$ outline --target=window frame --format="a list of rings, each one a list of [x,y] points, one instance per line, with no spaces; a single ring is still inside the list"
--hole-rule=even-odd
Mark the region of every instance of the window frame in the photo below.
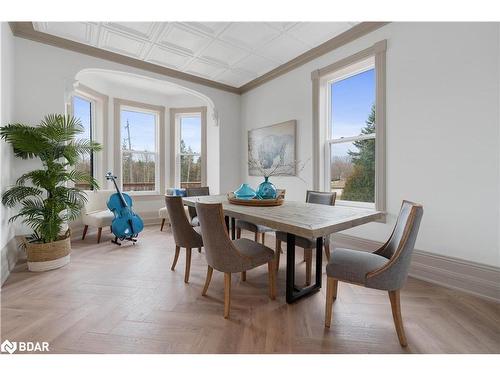
[[[170,182],[173,187],[179,188],[181,183],[180,179],[181,173],[180,168],[181,164],[180,143],[181,139],[180,120],[183,117],[192,117],[196,115],[200,116],[201,122],[201,151],[199,156],[201,157],[201,186],[207,186],[207,107],[189,107],[185,108],[170,108],[171,136],[172,144],[171,142],[170,169]],[[187,156],[192,154],[183,154]]]
[[[122,110],[134,111],[136,112],[154,114],[156,119],[155,130],[155,152],[133,151],[134,154],[146,153],[155,155],[155,188],[151,191],[127,191],[126,193],[133,196],[137,196],[160,195],[165,189],[165,181],[164,165],[165,153],[164,140],[165,118],[165,107],[123,99],[115,98],[114,103],[114,171],[119,180],[119,187],[123,190],[123,151],[121,147],[122,134],[121,129],[121,118]]]
[[[76,83],[69,97],[66,107],[67,113],[74,116],[73,99],[76,96],[91,103],[91,140],[102,145],[102,151],[95,153],[91,156],[92,174],[101,187],[105,184],[104,170],[107,166],[108,161],[107,154],[107,147],[108,109],[109,97],[80,83]]]
[[[327,120],[325,125],[327,126],[325,145],[325,151],[323,187],[325,191],[331,191],[331,154],[333,145],[337,144],[354,142],[360,140],[376,139],[377,127],[375,133],[363,135],[337,138],[333,138],[332,131],[332,110],[331,105],[332,101],[332,85],[335,83],[373,69],[376,71],[374,58],[370,57],[342,68],[324,77],[327,87],[327,103],[328,107]],[[344,200],[337,198],[336,204],[348,206],[370,208],[375,208],[375,202],[361,202]]]
[[[330,148],[332,144],[353,141],[361,138],[359,136],[340,139],[332,143],[330,117],[331,111],[330,82],[341,79],[343,73],[345,78],[357,74],[354,67],[358,64],[362,66],[364,61],[373,59],[375,71],[375,100],[376,122],[375,145],[375,204],[367,202],[344,201],[340,200],[336,204],[354,207],[374,208],[379,211],[386,211],[385,132],[386,122],[386,58],[387,40],[382,40],[368,48],[311,73],[312,84],[313,118],[313,186],[315,190],[321,187],[330,192],[329,180],[330,176]],[[360,73],[369,69],[357,71]],[[362,137],[374,138],[368,135]]]

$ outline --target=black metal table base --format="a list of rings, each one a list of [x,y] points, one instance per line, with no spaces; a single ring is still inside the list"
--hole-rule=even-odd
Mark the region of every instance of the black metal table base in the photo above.
[[[303,288],[298,288],[295,284],[295,235],[288,233],[287,236],[287,257],[286,280],[286,303],[292,303],[303,297],[317,292],[321,289],[322,277],[322,258],[323,238],[321,237],[316,239],[316,269],[315,282],[313,285]]]

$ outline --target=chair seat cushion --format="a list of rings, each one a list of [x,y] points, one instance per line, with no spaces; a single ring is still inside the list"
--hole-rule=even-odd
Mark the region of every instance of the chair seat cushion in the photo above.
[[[196,226],[192,228],[196,231],[194,232],[197,232],[201,237],[202,233],[201,230],[201,226]]]
[[[161,209],[160,207],[158,214],[159,212],[159,218],[166,219],[169,221],[169,217],[168,212],[166,207],[162,207]]]
[[[387,263],[388,259],[379,255],[367,252],[341,248],[335,248],[331,254],[329,263],[326,268],[327,275],[341,281],[347,281],[360,284],[365,285],[366,281],[366,274],[381,267]]]
[[[161,207],[158,212],[159,214],[159,218],[166,219],[167,222],[170,222],[167,208],[165,207]],[[188,207],[185,207],[185,212],[187,217],[189,217],[188,214]]]
[[[254,233],[258,233],[271,232],[273,231],[273,229],[266,226],[256,224],[242,220],[236,220],[236,228],[238,228],[250,231]]]
[[[295,242],[296,246],[307,249],[312,248],[316,248],[316,240],[314,239],[310,239],[298,236],[295,237]],[[286,242],[287,240],[287,233],[279,231],[276,232],[276,237],[279,241]]]
[[[197,216],[195,216],[195,218],[194,216],[192,220],[191,218],[191,222],[190,222],[193,227],[199,227],[200,225],[199,220]]]
[[[243,262],[243,267],[242,271],[256,267],[266,263],[274,259],[274,251],[266,246],[246,238],[243,238],[232,241],[234,245],[242,255],[246,258],[246,262]]]
[[[96,211],[83,215],[82,220],[83,224],[99,228],[109,226],[112,224],[112,220],[114,219],[114,215],[111,211],[107,210],[103,210],[101,211]]]

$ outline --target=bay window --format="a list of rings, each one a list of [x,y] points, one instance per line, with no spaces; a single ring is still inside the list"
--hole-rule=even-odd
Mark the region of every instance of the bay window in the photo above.
[[[174,141],[172,147],[173,152],[171,156],[173,164],[171,165],[172,175],[172,180],[176,187],[184,188],[206,186],[206,107],[198,107],[196,108],[181,108],[171,109],[171,122],[172,132],[171,136]]]
[[[79,120],[83,128],[83,132],[76,135],[75,140],[88,139],[86,140],[94,141],[94,132],[93,128],[94,124],[94,109],[95,105],[92,100],[75,94],[72,98],[71,105],[73,116],[74,117]],[[92,151],[91,153],[80,156],[75,166],[75,170],[86,173],[95,178],[94,159],[94,154]],[[92,189],[92,187],[87,183],[83,181],[75,181],[75,187],[82,189]]]
[[[120,151],[115,157],[115,170],[119,171],[121,187],[124,192],[130,192],[142,194],[159,194],[163,187],[163,172],[161,166],[162,154],[160,146],[163,125],[164,111],[163,107],[118,99],[115,99],[115,130],[117,134],[115,141],[116,149]]]

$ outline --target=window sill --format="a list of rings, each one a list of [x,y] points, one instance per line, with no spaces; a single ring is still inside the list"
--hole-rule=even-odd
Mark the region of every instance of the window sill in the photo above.
[[[159,191],[146,191],[142,192],[136,191],[126,191],[122,192],[125,193],[129,195],[134,198],[153,198],[163,196]]]
[[[343,206],[347,207],[360,208],[370,209],[375,210],[375,204],[373,203],[366,202],[346,201],[340,200],[336,200],[335,205]]]
[[[375,205],[374,203],[363,202],[347,201],[338,200],[335,202],[335,206],[336,205],[344,207],[361,208],[365,209],[376,210]],[[387,213],[383,212],[382,216],[378,219],[373,222],[382,223],[386,223],[387,221],[386,222]]]

